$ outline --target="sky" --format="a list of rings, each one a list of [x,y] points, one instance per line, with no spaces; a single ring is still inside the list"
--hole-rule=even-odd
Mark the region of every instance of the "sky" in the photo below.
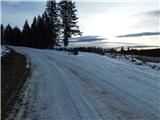
[[[159,9],[160,4],[160,0],[74,0],[76,2],[77,14],[78,18],[79,16],[79,20],[78,24],[84,36],[87,35],[95,35],[102,36],[107,38],[111,38],[116,36],[131,37],[135,37],[137,35],[145,33],[144,36],[146,35],[146,32],[149,33],[147,36],[152,36],[152,39],[153,38],[152,34],[156,33],[160,34],[159,27],[160,7]],[[9,23],[13,26],[18,26],[22,28],[23,24],[26,19],[31,23],[34,16],[37,16],[38,14],[42,14],[45,9],[45,0],[41,1],[37,0],[32,1],[30,0],[24,2],[15,0],[12,0],[8,1],[1,1],[1,20],[2,24],[6,25]],[[134,36],[135,35],[130,36],[130,34],[137,34]],[[155,37],[155,39],[159,39],[159,37]]]

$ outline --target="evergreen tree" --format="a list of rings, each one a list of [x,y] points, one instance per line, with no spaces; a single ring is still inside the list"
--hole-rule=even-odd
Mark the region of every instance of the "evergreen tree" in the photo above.
[[[42,17],[38,15],[37,22],[37,30],[38,36],[37,34],[38,44],[38,48],[46,48],[44,46],[45,42],[44,33],[44,25]]]
[[[12,37],[13,43],[13,45],[21,45],[22,43],[22,35],[21,31],[18,27],[14,27],[13,30],[13,37],[12,35],[13,39]]]
[[[31,30],[29,25],[26,19],[24,26],[23,27],[22,33],[23,35],[23,41],[22,45],[26,46],[30,46],[31,42]]]
[[[3,45],[5,40],[5,44],[16,45],[27,46],[27,47],[46,48],[51,48],[55,46],[58,42],[60,38],[61,34],[63,36],[64,46],[67,46],[68,44],[68,39],[73,35],[77,35],[81,34],[79,28],[77,24],[77,20],[76,13],[75,3],[71,1],[62,1],[57,5],[56,1],[54,0],[48,0],[46,6],[46,11],[41,15],[43,16],[34,17],[33,21],[30,27],[26,19],[22,31],[17,27],[12,28],[9,24],[4,28],[2,24],[1,27],[1,45],[2,43]]]
[[[123,46],[122,45],[120,52],[123,53],[125,51]]]
[[[79,29],[79,26],[77,24],[78,17],[76,15],[76,11],[77,11],[75,6],[75,2],[63,0],[60,3],[59,1],[60,16],[62,21],[62,25],[61,28],[62,26],[63,38],[64,46],[66,47],[68,45],[69,41],[68,39],[73,35],[81,35],[81,33]]]
[[[5,29],[4,37],[4,41],[7,42],[5,43],[11,45],[12,43],[11,44],[12,34],[12,29],[10,25],[11,24],[8,24]]]
[[[130,51],[130,48],[128,47],[127,51]]]
[[[50,25],[48,26],[51,26],[51,30],[52,36],[51,35],[52,38],[49,46],[51,47],[55,45],[58,41],[59,36],[60,24],[59,25],[60,22],[58,18],[58,12],[57,5],[55,0],[49,0],[48,2],[47,0],[46,9],[46,14],[49,18],[50,19],[46,22]],[[49,29],[50,31],[50,28]]]
[[[45,11],[42,16],[44,26],[44,30],[45,42],[45,48],[51,48],[55,45],[53,43],[52,30],[52,26],[51,25],[49,16],[48,16],[46,11]]]
[[[1,43],[2,45],[5,44],[4,41],[4,28],[2,23],[1,26]]]
[[[37,19],[35,16],[31,25],[31,47],[37,48],[38,46],[37,45],[38,39],[37,35],[38,37],[37,28]]]

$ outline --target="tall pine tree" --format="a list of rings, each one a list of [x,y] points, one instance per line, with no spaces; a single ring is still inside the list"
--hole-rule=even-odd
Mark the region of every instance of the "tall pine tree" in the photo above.
[[[57,4],[55,0],[49,0],[46,5],[46,9],[42,16],[34,17],[33,21],[30,27],[27,21],[28,20],[26,20],[24,25],[22,31],[17,27],[12,28],[10,25],[7,25],[4,29],[2,24],[1,26],[1,35],[2,39],[1,44],[4,44],[3,40],[4,42],[5,40],[5,44],[16,45],[20,45],[29,47],[42,48],[51,48],[55,46],[58,42],[61,36],[63,37],[64,45],[65,46],[67,46],[69,42],[68,39],[73,35],[80,35],[81,33],[77,24],[78,20],[76,13],[75,3],[71,1],[67,1],[63,0]]]
[[[12,45],[12,40],[11,42],[12,38],[12,33],[13,35],[12,30],[12,26],[11,28],[10,24],[8,24],[5,29],[4,37],[4,41],[7,43],[5,44]]]
[[[69,38],[73,35],[81,35],[81,33],[79,29],[79,26],[77,24],[78,20],[77,22],[78,18],[76,14],[77,11],[75,6],[75,2],[65,0],[61,0],[63,1],[59,2],[60,16],[62,21],[61,30],[62,28],[63,38],[64,45],[65,47],[67,46],[69,42]]]
[[[37,28],[37,18],[35,17],[34,16],[33,21],[31,25],[31,47],[37,48],[38,47],[37,44],[38,40],[37,35],[38,37]]]
[[[42,17],[39,15],[37,19],[37,31],[38,35],[37,36],[38,41],[37,42],[38,48],[46,48],[44,46],[45,42],[44,33],[44,25]]]
[[[53,40],[52,33],[53,35],[52,30],[52,26],[51,25],[49,16],[48,16],[46,11],[45,11],[42,16],[44,26],[44,30],[45,42],[45,48],[52,48],[55,44],[54,45]]]
[[[23,37],[23,41],[22,45],[25,46],[30,46],[31,42],[31,30],[27,20],[26,20],[24,25],[23,28],[22,33]]]
[[[12,33],[12,44],[15,45],[21,45],[22,43],[22,36],[21,31],[17,26],[13,28]]]
[[[2,23],[1,25],[1,43],[3,46],[4,42],[4,28]]]
[[[47,0],[46,9],[46,13],[49,18],[49,20],[47,21],[49,25],[50,27],[51,25],[51,29],[52,37],[50,44],[53,45],[49,47],[51,47],[55,45],[58,41],[59,37],[60,24],[58,23],[60,22],[58,18],[58,14],[57,5],[55,0],[49,0],[48,2]]]

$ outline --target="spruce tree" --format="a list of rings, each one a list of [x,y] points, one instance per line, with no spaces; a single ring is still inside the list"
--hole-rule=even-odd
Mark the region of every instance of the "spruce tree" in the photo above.
[[[79,26],[77,24],[78,20],[77,22],[78,18],[76,14],[77,11],[75,6],[75,2],[63,0],[59,2],[60,15],[62,22],[61,29],[62,27],[63,39],[64,44],[65,48],[67,46],[69,42],[69,38],[73,35],[81,35],[81,33],[79,29]]]
[[[12,43],[11,44],[12,40],[11,42],[12,36],[12,29],[10,25],[11,24],[8,24],[5,29],[4,38],[4,39],[6,43],[7,44],[11,45]]]
[[[21,45],[22,39],[21,31],[18,27],[14,27],[12,31],[12,45]]]
[[[122,45],[120,52],[123,53],[124,51],[124,47]]]
[[[42,16],[44,26],[44,30],[45,42],[45,48],[52,48],[54,45],[52,39],[53,41],[52,34],[52,25],[51,27],[49,16],[48,16],[46,11],[45,11]]]
[[[23,41],[22,45],[25,46],[26,46],[30,47],[31,45],[30,46],[31,42],[31,30],[27,20],[26,20],[24,25],[23,28],[22,32],[23,36]]]
[[[49,20],[47,21],[49,25],[50,27],[51,25],[51,33],[52,34],[51,37],[52,35],[51,39],[52,37],[50,44],[51,44],[50,47],[54,46],[58,41],[59,37],[60,24],[58,23],[60,22],[58,18],[58,14],[57,5],[55,0],[49,0],[48,2],[47,0],[46,9],[46,13],[49,18]],[[50,28],[49,29],[50,31]]]
[[[46,41],[45,34],[44,36],[45,31],[44,22],[41,16],[38,16],[37,21],[37,29],[38,37],[37,35],[38,43],[38,48],[45,48]]]
[[[4,42],[4,28],[2,23],[1,25],[1,43],[3,46]]]
[[[38,40],[37,35],[38,37],[37,28],[37,18],[35,17],[34,16],[33,21],[31,25],[31,47],[37,48],[38,47],[37,44]]]

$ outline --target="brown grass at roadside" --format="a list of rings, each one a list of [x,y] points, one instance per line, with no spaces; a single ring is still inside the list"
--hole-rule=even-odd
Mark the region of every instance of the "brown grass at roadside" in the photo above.
[[[16,101],[19,97],[21,88],[22,88],[29,74],[30,69],[28,68],[26,68],[27,62],[26,57],[23,55],[12,50],[10,52],[5,55],[1,57],[1,116],[2,120],[3,120],[7,117]]]

